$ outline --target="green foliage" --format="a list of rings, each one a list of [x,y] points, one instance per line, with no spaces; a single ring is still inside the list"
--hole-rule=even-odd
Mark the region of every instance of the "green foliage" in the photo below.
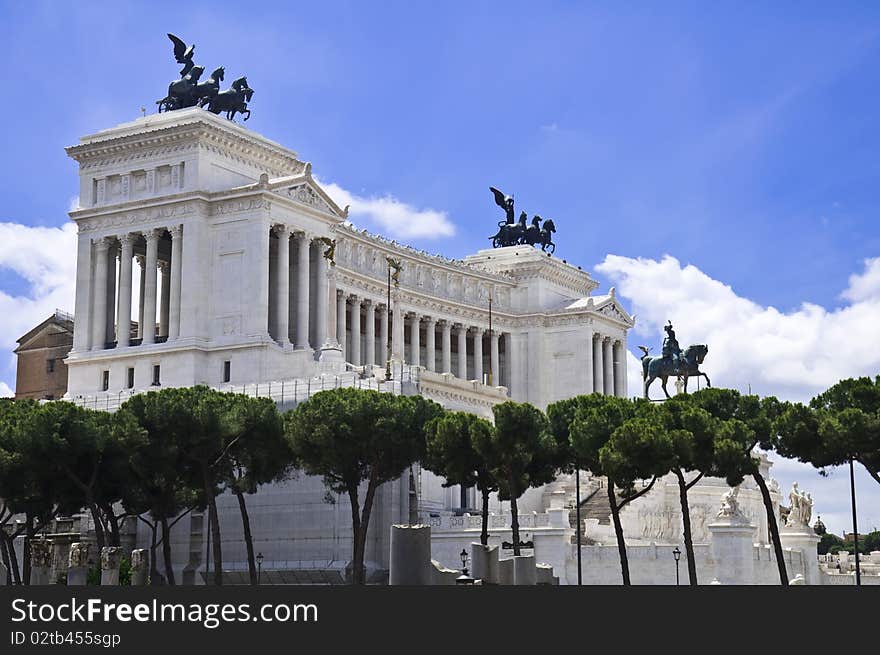
[[[481,490],[493,491],[498,488],[489,468],[496,457],[490,452],[493,442],[490,433],[495,429],[490,422],[471,413],[463,412],[447,412],[430,420],[425,426],[426,444],[426,453],[422,462],[424,467],[445,479],[444,486],[460,485],[469,486],[475,485]]]
[[[553,480],[557,469],[555,441],[550,431],[548,420],[542,412],[530,404],[508,401],[494,406],[495,430],[488,435],[487,447],[480,450],[481,454],[491,451],[494,460],[488,465],[498,483],[499,497],[503,500],[517,499],[530,487],[538,487]]]
[[[643,411],[639,416],[631,418],[615,428],[608,440],[599,450],[599,459],[601,468],[615,484],[624,489],[624,496],[631,495],[636,480],[663,476],[669,471],[675,460],[675,444],[671,436],[663,428],[656,411]]]
[[[819,555],[830,554],[828,553],[835,554],[844,548],[844,541],[839,537],[831,533],[824,533],[821,537],[817,547],[817,551]]]

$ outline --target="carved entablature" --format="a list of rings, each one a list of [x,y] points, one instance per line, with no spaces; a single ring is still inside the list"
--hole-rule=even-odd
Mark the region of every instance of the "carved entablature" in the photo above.
[[[214,203],[211,208],[211,215],[216,216],[263,210],[269,210],[271,207],[271,203],[268,199],[261,198],[248,198],[223,201]]]
[[[71,217],[76,221],[79,233],[104,232],[115,230],[128,231],[135,227],[149,227],[150,223],[182,218],[195,214],[199,210],[195,202],[185,202],[176,204],[158,206],[134,211],[118,212],[111,214],[82,218],[87,212],[82,210],[71,213]]]

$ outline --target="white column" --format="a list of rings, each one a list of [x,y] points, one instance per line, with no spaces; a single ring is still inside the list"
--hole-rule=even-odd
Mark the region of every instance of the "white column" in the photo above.
[[[144,314],[145,286],[146,270],[146,261],[145,256],[137,255],[136,258],[139,268],[139,300],[138,315],[137,338],[141,339],[143,338]]]
[[[435,371],[436,353],[435,337],[436,329],[436,319],[432,317],[426,317],[426,360],[425,365],[428,371]]]
[[[488,383],[492,386],[502,386],[501,382],[500,371],[499,342],[499,335],[497,331],[493,329],[490,335],[490,351],[491,379]]]
[[[134,234],[122,234],[119,239],[121,245],[120,254],[120,274],[116,333],[117,347],[121,348],[128,347],[130,342],[132,286],[132,263]]]
[[[587,336],[583,356],[584,354],[583,372],[584,378],[584,393],[588,394],[593,392],[594,388],[593,361],[593,357],[592,330],[587,329],[586,334]]]
[[[144,316],[143,345],[155,344],[155,334],[156,322],[158,246],[159,234],[154,230],[150,230],[144,233],[146,244],[145,282],[144,297]]]
[[[105,238],[100,238],[94,243],[95,263],[92,321],[92,350],[103,350],[106,342],[107,314],[107,276],[109,241]]]
[[[346,302],[347,298],[345,293],[341,290],[337,290],[336,328],[336,339],[340,346],[340,349],[343,355],[343,359],[346,359],[347,352],[346,345]]]
[[[449,320],[444,320],[442,327],[442,373],[451,373],[451,335],[452,325]]]
[[[297,238],[297,254],[296,271],[297,279],[296,302],[296,324],[295,349],[307,349],[309,345],[309,312],[310,260],[310,238],[302,232]],[[319,339],[324,337],[320,335]]]
[[[613,370],[613,362],[612,343],[610,337],[603,338],[603,364],[604,366],[603,387],[605,395],[613,395],[614,391]]]
[[[410,325],[410,363],[415,366],[420,366],[420,317],[417,313],[411,314]]]
[[[105,333],[107,341],[115,341],[115,335],[116,319],[115,314],[117,299],[116,293],[117,277],[117,256],[119,251],[115,237],[108,238],[109,244],[107,255],[107,280],[106,293],[107,297],[106,304],[106,324]]]
[[[628,352],[625,338],[620,342],[621,358],[621,367],[619,373],[621,381],[622,397],[628,397],[629,393],[628,388],[628,375],[627,377],[628,367],[627,356]]]
[[[392,310],[393,312],[391,330],[392,330],[392,360],[400,362],[404,361],[404,341],[403,318],[400,306],[399,291],[395,290],[392,296]]]
[[[387,362],[388,358],[389,321],[388,307],[384,303],[379,307],[380,313],[380,354],[379,361],[380,365],[385,366]]]
[[[167,339],[168,335],[170,300],[170,263],[165,261],[159,261],[159,268],[161,275],[160,315],[159,324],[159,336]]]
[[[314,344],[319,348],[332,344],[332,340],[328,317],[329,316],[330,294],[328,268],[328,262],[322,255],[319,248],[318,257],[316,260],[317,269],[316,274],[316,286],[317,300],[315,304],[316,312],[316,332],[318,344]]]
[[[81,232],[78,235],[76,275],[75,306],[75,325],[73,338],[74,340],[73,351],[82,352],[90,348],[92,325],[91,317],[92,307],[92,266],[93,260],[91,238]]]
[[[278,240],[276,263],[275,288],[276,293],[275,302],[275,315],[276,321],[275,332],[278,343],[283,346],[290,346],[289,335],[289,294],[290,290],[289,283],[289,273],[290,231],[288,225],[276,225],[275,230]]]
[[[594,392],[599,393],[604,393],[603,371],[604,371],[603,361],[602,338],[600,334],[593,334],[593,380]]]
[[[482,351],[483,329],[475,326],[473,335],[474,353],[474,379],[481,383],[483,382],[483,356]]]
[[[351,333],[351,357],[349,361],[356,366],[362,365],[361,354],[361,308],[362,300],[356,296],[351,296],[351,325],[350,329]]]
[[[458,354],[457,358],[458,362],[457,371],[457,376],[464,380],[468,379],[467,374],[467,326],[463,325],[458,325],[458,340],[457,344],[458,348]]]
[[[177,339],[180,333],[181,297],[182,248],[182,225],[174,225],[168,229],[172,239],[171,258],[171,280],[169,312],[168,336],[169,340]]]
[[[365,341],[364,364],[368,368],[373,366],[376,362],[375,353],[375,303],[370,300],[365,300]]]
[[[624,394],[620,384],[622,379],[620,373],[621,368],[620,363],[621,353],[619,340],[615,340],[612,345],[614,395],[620,397],[624,396]]]

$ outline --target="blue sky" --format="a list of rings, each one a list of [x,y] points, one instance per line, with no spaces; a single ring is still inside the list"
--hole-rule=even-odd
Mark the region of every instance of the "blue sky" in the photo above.
[[[0,46],[3,133],[0,169],[3,233],[0,248],[0,309],[10,318],[1,345],[6,350],[28,320],[67,297],[56,280],[69,277],[70,265],[54,271],[54,255],[69,258],[70,231],[40,233],[57,252],[29,254],[30,226],[62,227],[77,193],[76,168],[62,150],[84,135],[152,111],[177,71],[166,31],[196,43],[196,61],[210,70],[224,64],[228,82],[244,73],[255,90],[249,127],[297,151],[321,179],[360,201],[355,223],[456,258],[486,246],[499,214],[487,189],[492,184],[516,196],[518,207],[556,221],[559,256],[593,271],[604,288],[616,284],[626,305],[641,316],[633,341],[660,346],[659,324],[672,317],[683,343],[702,340],[713,345],[706,367],[717,384],[804,399],[843,376],[880,373],[874,316],[880,320],[879,224],[880,6],[874,3],[678,3],[452,2],[313,3],[79,2],[0,2],[5,34]],[[406,233],[399,220],[409,212],[453,226],[437,239]],[[14,385],[12,358],[0,360],[0,384]],[[389,217],[383,199],[401,211]],[[759,354],[743,364],[743,350]],[[880,525],[880,509],[867,518]]]

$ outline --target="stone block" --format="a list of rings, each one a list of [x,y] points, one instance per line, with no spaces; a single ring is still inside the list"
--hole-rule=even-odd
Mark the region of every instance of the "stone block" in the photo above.
[[[476,579],[480,579],[489,584],[499,584],[499,546],[484,546],[482,543],[471,543],[471,575]]]
[[[119,586],[119,573],[121,561],[122,547],[104,547],[101,552],[101,586]]]
[[[430,585],[433,581],[433,570],[431,566],[431,528],[426,525],[391,525],[391,551],[389,573],[389,585]]]
[[[519,586],[534,586],[537,582],[537,569],[534,555],[513,556],[513,584]]]
[[[498,584],[503,585],[514,585],[514,562],[512,558],[498,560]]]

